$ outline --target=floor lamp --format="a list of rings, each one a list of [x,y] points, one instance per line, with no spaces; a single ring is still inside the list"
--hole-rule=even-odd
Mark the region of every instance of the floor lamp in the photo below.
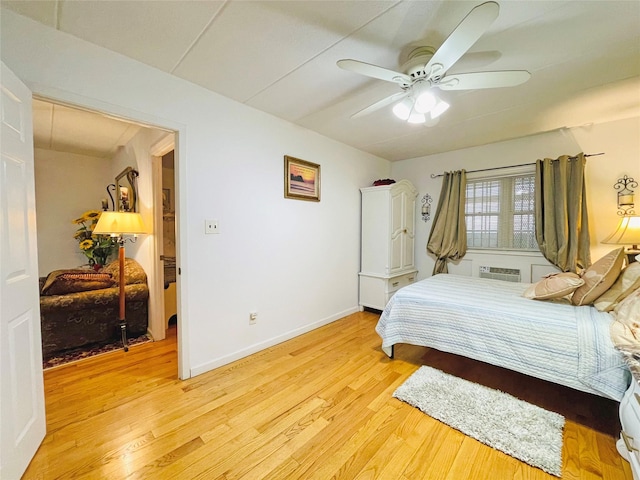
[[[125,277],[124,273],[125,265],[125,235],[134,235],[134,239],[129,238],[130,241],[135,241],[136,235],[147,233],[145,229],[141,214],[132,212],[117,212],[103,211],[93,231],[93,234],[107,234],[117,238],[119,246],[119,315],[118,319],[121,332],[124,351],[128,351],[126,331],[125,304]]]

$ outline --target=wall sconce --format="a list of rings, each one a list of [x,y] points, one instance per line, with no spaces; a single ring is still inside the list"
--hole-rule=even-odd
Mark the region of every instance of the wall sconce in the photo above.
[[[421,212],[423,221],[426,222],[430,220],[430,212],[431,208],[432,198],[429,194],[425,194],[422,199],[422,205]]]
[[[618,179],[614,185],[614,189],[618,190],[617,199],[618,215],[622,216],[625,215],[635,215],[634,206],[634,191],[633,189],[638,187],[638,183],[633,179],[624,174],[623,178]]]

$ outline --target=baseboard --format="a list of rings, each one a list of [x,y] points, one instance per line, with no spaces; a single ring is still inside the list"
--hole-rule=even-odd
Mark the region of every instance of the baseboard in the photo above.
[[[233,353],[212,360],[203,364],[191,368],[191,377],[199,375],[206,372],[220,367],[258,352],[316,329],[352,314],[361,310],[356,306],[308,325],[292,330],[283,334],[255,344]]]

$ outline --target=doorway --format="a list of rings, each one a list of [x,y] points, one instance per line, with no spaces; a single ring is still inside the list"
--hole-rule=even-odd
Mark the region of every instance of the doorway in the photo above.
[[[163,230],[162,253],[161,258],[164,264],[164,273],[163,277],[164,287],[164,310],[165,328],[169,328],[177,325],[176,252],[175,191],[175,151],[172,150],[161,157],[162,165],[162,190],[163,212]]]
[[[137,178],[141,211],[158,234],[142,237],[135,244],[127,246],[127,257],[136,258],[147,274],[149,290],[149,331],[162,312],[164,293],[162,287],[163,272],[158,270],[155,260],[159,249],[155,242],[163,236],[154,225],[155,211],[163,212],[153,179],[153,162],[149,147],[159,139],[168,136],[175,142],[173,132],[73,106],[65,105],[43,98],[34,98],[33,106],[34,122],[34,149],[36,181],[36,208],[39,260],[39,277],[46,277],[51,271],[76,268],[87,262],[73,237],[77,226],[71,223],[88,210],[100,210],[105,202],[110,206],[108,185],[113,183],[116,174],[126,166],[132,166],[140,173]],[[172,205],[176,205],[176,189],[172,188]],[[175,247],[175,208],[173,238]],[[172,161],[175,168],[175,155]]]

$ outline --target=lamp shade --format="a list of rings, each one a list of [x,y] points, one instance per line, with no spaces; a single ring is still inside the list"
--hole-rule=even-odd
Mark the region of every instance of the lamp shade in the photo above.
[[[93,231],[94,234],[111,234],[115,235],[128,234],[143,234],[147,233],[141,214],[132,212],[114,212],[104,211],[101,215]]]
[[[634,245],[634,250],[636,245],[640,244],[640,216],[630,215],[626,215],[621,217],[620,221],[615,231],[601,242],[607,244],[630,245]]]

